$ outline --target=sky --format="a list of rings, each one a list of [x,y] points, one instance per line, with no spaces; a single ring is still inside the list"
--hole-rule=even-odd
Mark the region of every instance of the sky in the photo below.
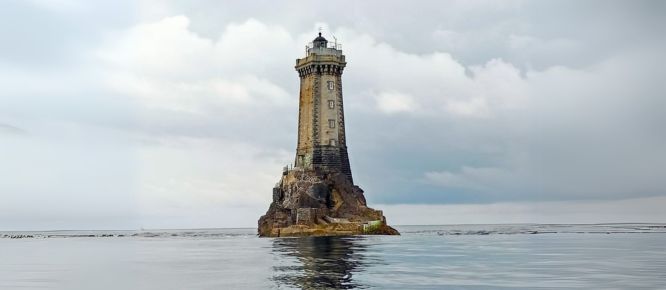
[[[148,1],[8,0],[0,11],[0,230],[252,227],[267,209],[283,166],[293,162],[296,146],[299,78],[294,70],[295,60],[304,56],[304,48],[320,29],[329,40],[338,39],[348,62],[343,78],[348,149],[355,182],[364,189],[370,206],[383,210],[390,224],[547,223],[666,222],[666,86],[664,82],[666,59],[666,1],[373,1]]]

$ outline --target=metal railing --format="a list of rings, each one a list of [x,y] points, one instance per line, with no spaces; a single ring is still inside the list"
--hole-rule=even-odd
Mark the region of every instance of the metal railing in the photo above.
[[[341,50],[341,44],[336,42],[333,43],[329,42],[328,42],[326,46],[326,48],[332,49]],[[314,48],[314,44],[315,43],[311,42],[306,45],[306,50],[313,48]]]
[[[342,55],[341,46],[341,44],[335,43],[327,43],[326,47],[314,47],[314,45],[312,42],[305,46],[305,55],[307,56],[313,53],[324,55],[334,55],[338,56]]]

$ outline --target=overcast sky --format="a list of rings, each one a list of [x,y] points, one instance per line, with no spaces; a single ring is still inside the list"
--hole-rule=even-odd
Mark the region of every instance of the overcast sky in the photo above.
[[[547,222],[551,223],[630,222],[666,222],[666,56],[666,1],[284,1],[9,1],[3,1],[0,15],[0,230],[225,227],[252,227],[267,208],[283,166],[293,161],[296,144],[299,80],[293,66],[320,27],[329,40],[338,39],[348,60],[343,80],[349,152],[355,181],[362,187],[371,206],[385,210],[389,223],[406,224]]]

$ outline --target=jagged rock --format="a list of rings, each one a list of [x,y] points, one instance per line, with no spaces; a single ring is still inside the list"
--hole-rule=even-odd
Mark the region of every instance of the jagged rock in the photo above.
[[[396,235],[400,234],[387,224],[382,212],[368,207],[362,189],[352,183],[348,176],[342,173],[318,173],[314,171],[297,168],[285,173],[273,191],[273,200],[266,214],[259,219],[258,226],[259,235],[267,237],[288,236],[306,236],[337,235],[372,234]]]

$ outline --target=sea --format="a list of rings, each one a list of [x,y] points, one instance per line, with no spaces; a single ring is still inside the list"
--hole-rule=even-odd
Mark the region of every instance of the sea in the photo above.
[[[666,224],[602,224],[588,225],[544,224],[518,224],[514,225],[472,225],[398,226],[401,236],[308,237],[302,238],[258,238],[255,229],[198,229],[176,230],[102,231],[0,232],[0,289],[666,289]]]

